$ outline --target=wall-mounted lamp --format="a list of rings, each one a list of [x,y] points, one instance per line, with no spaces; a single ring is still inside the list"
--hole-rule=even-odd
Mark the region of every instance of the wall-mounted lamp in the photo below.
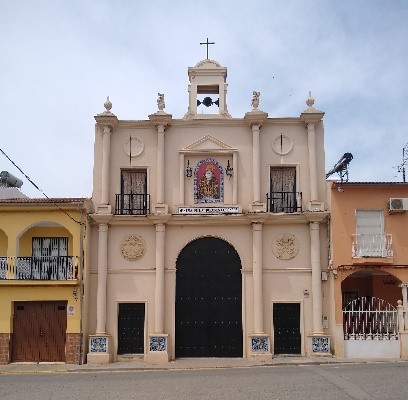
[[[188,161],[187,166],[185,172],[186,177],[191,177],[192,175],[192,168],[190,167],[189,160]]]
[[[233,168],[230,166],[229,159],[227,165],[226,170],[226,174],[229,178],[230,177],[233,175]]]

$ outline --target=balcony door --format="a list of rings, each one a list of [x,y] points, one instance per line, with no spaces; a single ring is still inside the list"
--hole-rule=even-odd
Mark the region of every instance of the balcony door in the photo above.
[[[356,210],[356,223],[357,245],[357,256],[362,257],[382,257],[384,252],[385,246],[384,223],[384,219],[383,210]]]
[[[121,191],[120,214],[147,214],[147,169],[128,169],[121,171]]]
[[[287,212],[291,213],[297,211],[296,184],[296,167],[271,167],[270,172],[270,205],[269,209],[271,213]]]
[[[67,258],[68,254],[68,237],[34,237],[32,240],[32,273],[34,278],[38,279],[55,280],[72,278],[72,271],[69,267]]]

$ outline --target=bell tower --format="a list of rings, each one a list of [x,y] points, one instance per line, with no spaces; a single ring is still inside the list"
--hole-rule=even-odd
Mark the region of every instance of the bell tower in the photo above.
[[[189,84],[188,88],[189,94],[189,104],[188,111],[183,119],[187,120],[192,119],[232,118],[228,112],[226,100],[227,94],[227,86],[226,82],[227,72],[227,68],[223,67],[217,62],[213,60],[206,59],[193,66],[188,68]]]

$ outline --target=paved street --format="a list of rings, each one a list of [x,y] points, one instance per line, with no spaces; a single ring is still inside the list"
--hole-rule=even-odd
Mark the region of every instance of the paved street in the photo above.
[[[86,399],[111,400],[144,399],[192,400],[199,399],[266,399],[270,400],[299,399],[332,399],[336,400],[357,399],[406,400],[408,396],[407,378],[408,374],[408,362],[382,362],[380,363],[339,363],[327,364],[275,365],[233,368],[146,370],[136,369],[132,371],[116,370],[89,370],[85,369],[60,372],[25,373],[3,372],[0,376],[0,399],[5,400]]]

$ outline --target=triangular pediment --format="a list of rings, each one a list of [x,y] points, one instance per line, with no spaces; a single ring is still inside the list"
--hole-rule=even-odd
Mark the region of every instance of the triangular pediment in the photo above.
[[[211,150],[234,150],[232,147],[225,143],[219,140],[211,135],[206,135],[200,139],[195,142],[184,148],[184,150],[202,151]]]

